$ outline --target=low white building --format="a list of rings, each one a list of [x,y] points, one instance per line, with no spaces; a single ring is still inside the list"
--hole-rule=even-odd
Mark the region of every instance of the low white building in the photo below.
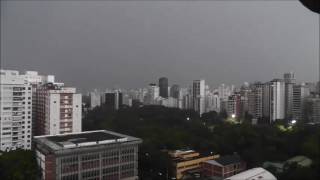
[[[245,171],[230,177],[229,177],[224,180],[277,180],[277,178],[272,174],[268,171],[260,167],[256,168],[250,169],[246,171]]]

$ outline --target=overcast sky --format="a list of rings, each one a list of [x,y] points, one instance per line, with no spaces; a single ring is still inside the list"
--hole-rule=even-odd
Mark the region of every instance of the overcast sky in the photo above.
[[[318,76],[319,28],[319,16],[309,11],[297,1],[250,2],[250,1],[226,2],[202,1],[198,2],[186,1],[156,1],[152,2],[140,1],[124,1],[120,2],[108,1],[49,1],[17,2],[1,2],[1,65],[6,69],[23,70],[35,70],[43,74],[51,74],[56,75],[56,79],[83,90],[111,88],[116,87],[130,88],[143,87],[152,82],[157,82],[159,77],[164,76],[169,77],[169,84],[177,83],[183,86],[191,84],[193,79],[204,78],[209,85],[216,86],[223,83],[240,85],[245,81],[251,82],[257,80],[267,81],[277,77],[281,77],[283,72],[294,71],[299,81],[315,81]]]

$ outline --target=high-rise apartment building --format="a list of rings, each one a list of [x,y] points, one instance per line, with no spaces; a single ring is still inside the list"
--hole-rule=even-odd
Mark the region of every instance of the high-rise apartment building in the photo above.
[[[310,89],[304,84],[300,84],[298,85],[294,85],[293,88],[293,97],[292,114],[292,119],[297,121],[301,121],[303,118],[303,112],[305,108],[306,99],[310,94]]]
[[[85,180],[93,179],[106,180],[138,180],[138,146],[142,141],[141,139],[105,130],[101,130],[99,131],[90,131],[79,133],[49,136],[39,136],[35,137],[35,150],[38,163],[41,169],[42,179],[45,180]]]
[[[91,109],[92,109],[101,105],[101,94],[96,90],[92,92],[90,92],[90,105]]]
[[[289,72],[291,73],[286,73],[284,74],[285,90],[285,116],[287,119],[291,119],[292,117],[293,99],[293,87],[295,83],[295,77],[293,72]]]
[[[257,82],[258,83],[254,83],[252,86],[251,92],[248,93],[248,112],[254,117],[252,118],[258,119],[262,117],[263,117],[263,90],[264,84]]]
[[[164,77],[161,77],[159,80],[159,88],[160,90],[159,95],[164,98],[168,98],[168,89],[169,91],[168,86],[168,78]]]
[[[263,117],[270,120],[270,100],[271,86],[271,82],[266,82],[265,84],[264,82],[263,89]]]
[[[279,79],[275,79],[270,82],[265,83],[263,89],[263,117],[267,118],[271,122],[273,122],[278,119],[284,119],[285,117],[285,84],[283,80]]]
[[[148,88],[147,93],[144,100],[145,104],[156,104],[156,100],[159,96],[159,88],[156,84],[152,83],[150,84],[149,84]]]
[[[284,119],[285,117],[285,84],[283,80],[279,79],[273,79],[275,80],[271,81],[270,90],[270,113],[270,119],[272,122],[279,119]]]
[[[37,98],[36,93],[38,88],[43,85],[47,83],[54,83],[55,81],[55,77],[52,75],[44,76],[46,75],[39,75],[37,71],[25,71],[25,74],[20,75],[23,76],[26,82],[28,82],[32,87],[32,110],[33,108],[32,115],[32,133],[35,134],[36,134],[36,122],[37,112],[36,114],[37,106]]]
[[[171,92],[170,93],[171,97],[178,99],[179,99],[180,93],[180,86],[176,84],[174,84],[170,89]]]
[[[242,99],[243,97],[239,94],[236,94],[232,95],[228,97],[227,106],[227,110],[228,116],[232,117],[237,118],[241,117],[243,113],[242,108]]]
[[[193,100],[192,100],[193,105],[193,109],[201,115],[202,114],[205,112],[205,80],[194,80],[193,83],[192,94]]]
[[[303,119],[307,122],[312,123],[320,123],[320,98],[318,97],[310,97],[306,99],[306,107],[307,107],[304,113],[306,119]]]
[[[231,94],[232,96],[232,94],[234,91],[234,87],[232,84],[231,87],[226,86],[225,84],[221,84],[218,88],[218,92],[219,96],[220,97],[222,101],[226,101]]]
[[[18,71],[4,70],[0,70],[0,80],[1,78],[0,85],[0,151],[8,151],[18,149],[31,149],[32,123],[32,88],[30,84],[25,79]]]
[[[121,91],[117,90],[113,92],[109,92],[105,93],[105,100],[104,102],[107,107],[112,109],[117,110],[123,105],[123,95]]]
[[[39,87],[36,92],[36,114],[35,121],[36,127],[36,135],[51,135],[68,133],[77,132],[81,132],[82,125],[81,121],[82,109],[82,98],[81,94],[76,93],[76,88],[64,87],[64,83],[48,83]]]

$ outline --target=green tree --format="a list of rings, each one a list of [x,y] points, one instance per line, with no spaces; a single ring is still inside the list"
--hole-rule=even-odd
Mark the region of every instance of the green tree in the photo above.
[[[25,150],[14,150],[16,151],[4,152],[0,157],[0,179],[3,180],[31,180],[29,179],[35,180],[39,178],[40,176],[40,171],[36,161],[35,154],[33,151]]]

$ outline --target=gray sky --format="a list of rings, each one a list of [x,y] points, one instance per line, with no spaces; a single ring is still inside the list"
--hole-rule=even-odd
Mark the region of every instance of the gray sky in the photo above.
[[[251,1],[226,2],[202,1],[198,2],[186,1],[157,1],[153,2],[139,1],[124,1],[120,2],[108,1],[49,1],[1,2],[1,46],[2,50],[1,59],[3,68],[21,70],[36,70],[43,74],[54,74],[58,80],[83,90],[87,90],[95,88],[118,87],[130,88],[143,87],[152,82],[157,82],[158,77],[165,76],[169,78],[169,84],[177,83],[185,86],[191,83],[193,79],[205,78],[208,84],[216,86],[221,83],[233,84],[241,84],[245,81],[267,81],[277,77],[281,77],[283,72],[294,71],[299,81],[314,81],[318,78],[319,24],[319,16],[307,10],[297,1],[249,2]]]

